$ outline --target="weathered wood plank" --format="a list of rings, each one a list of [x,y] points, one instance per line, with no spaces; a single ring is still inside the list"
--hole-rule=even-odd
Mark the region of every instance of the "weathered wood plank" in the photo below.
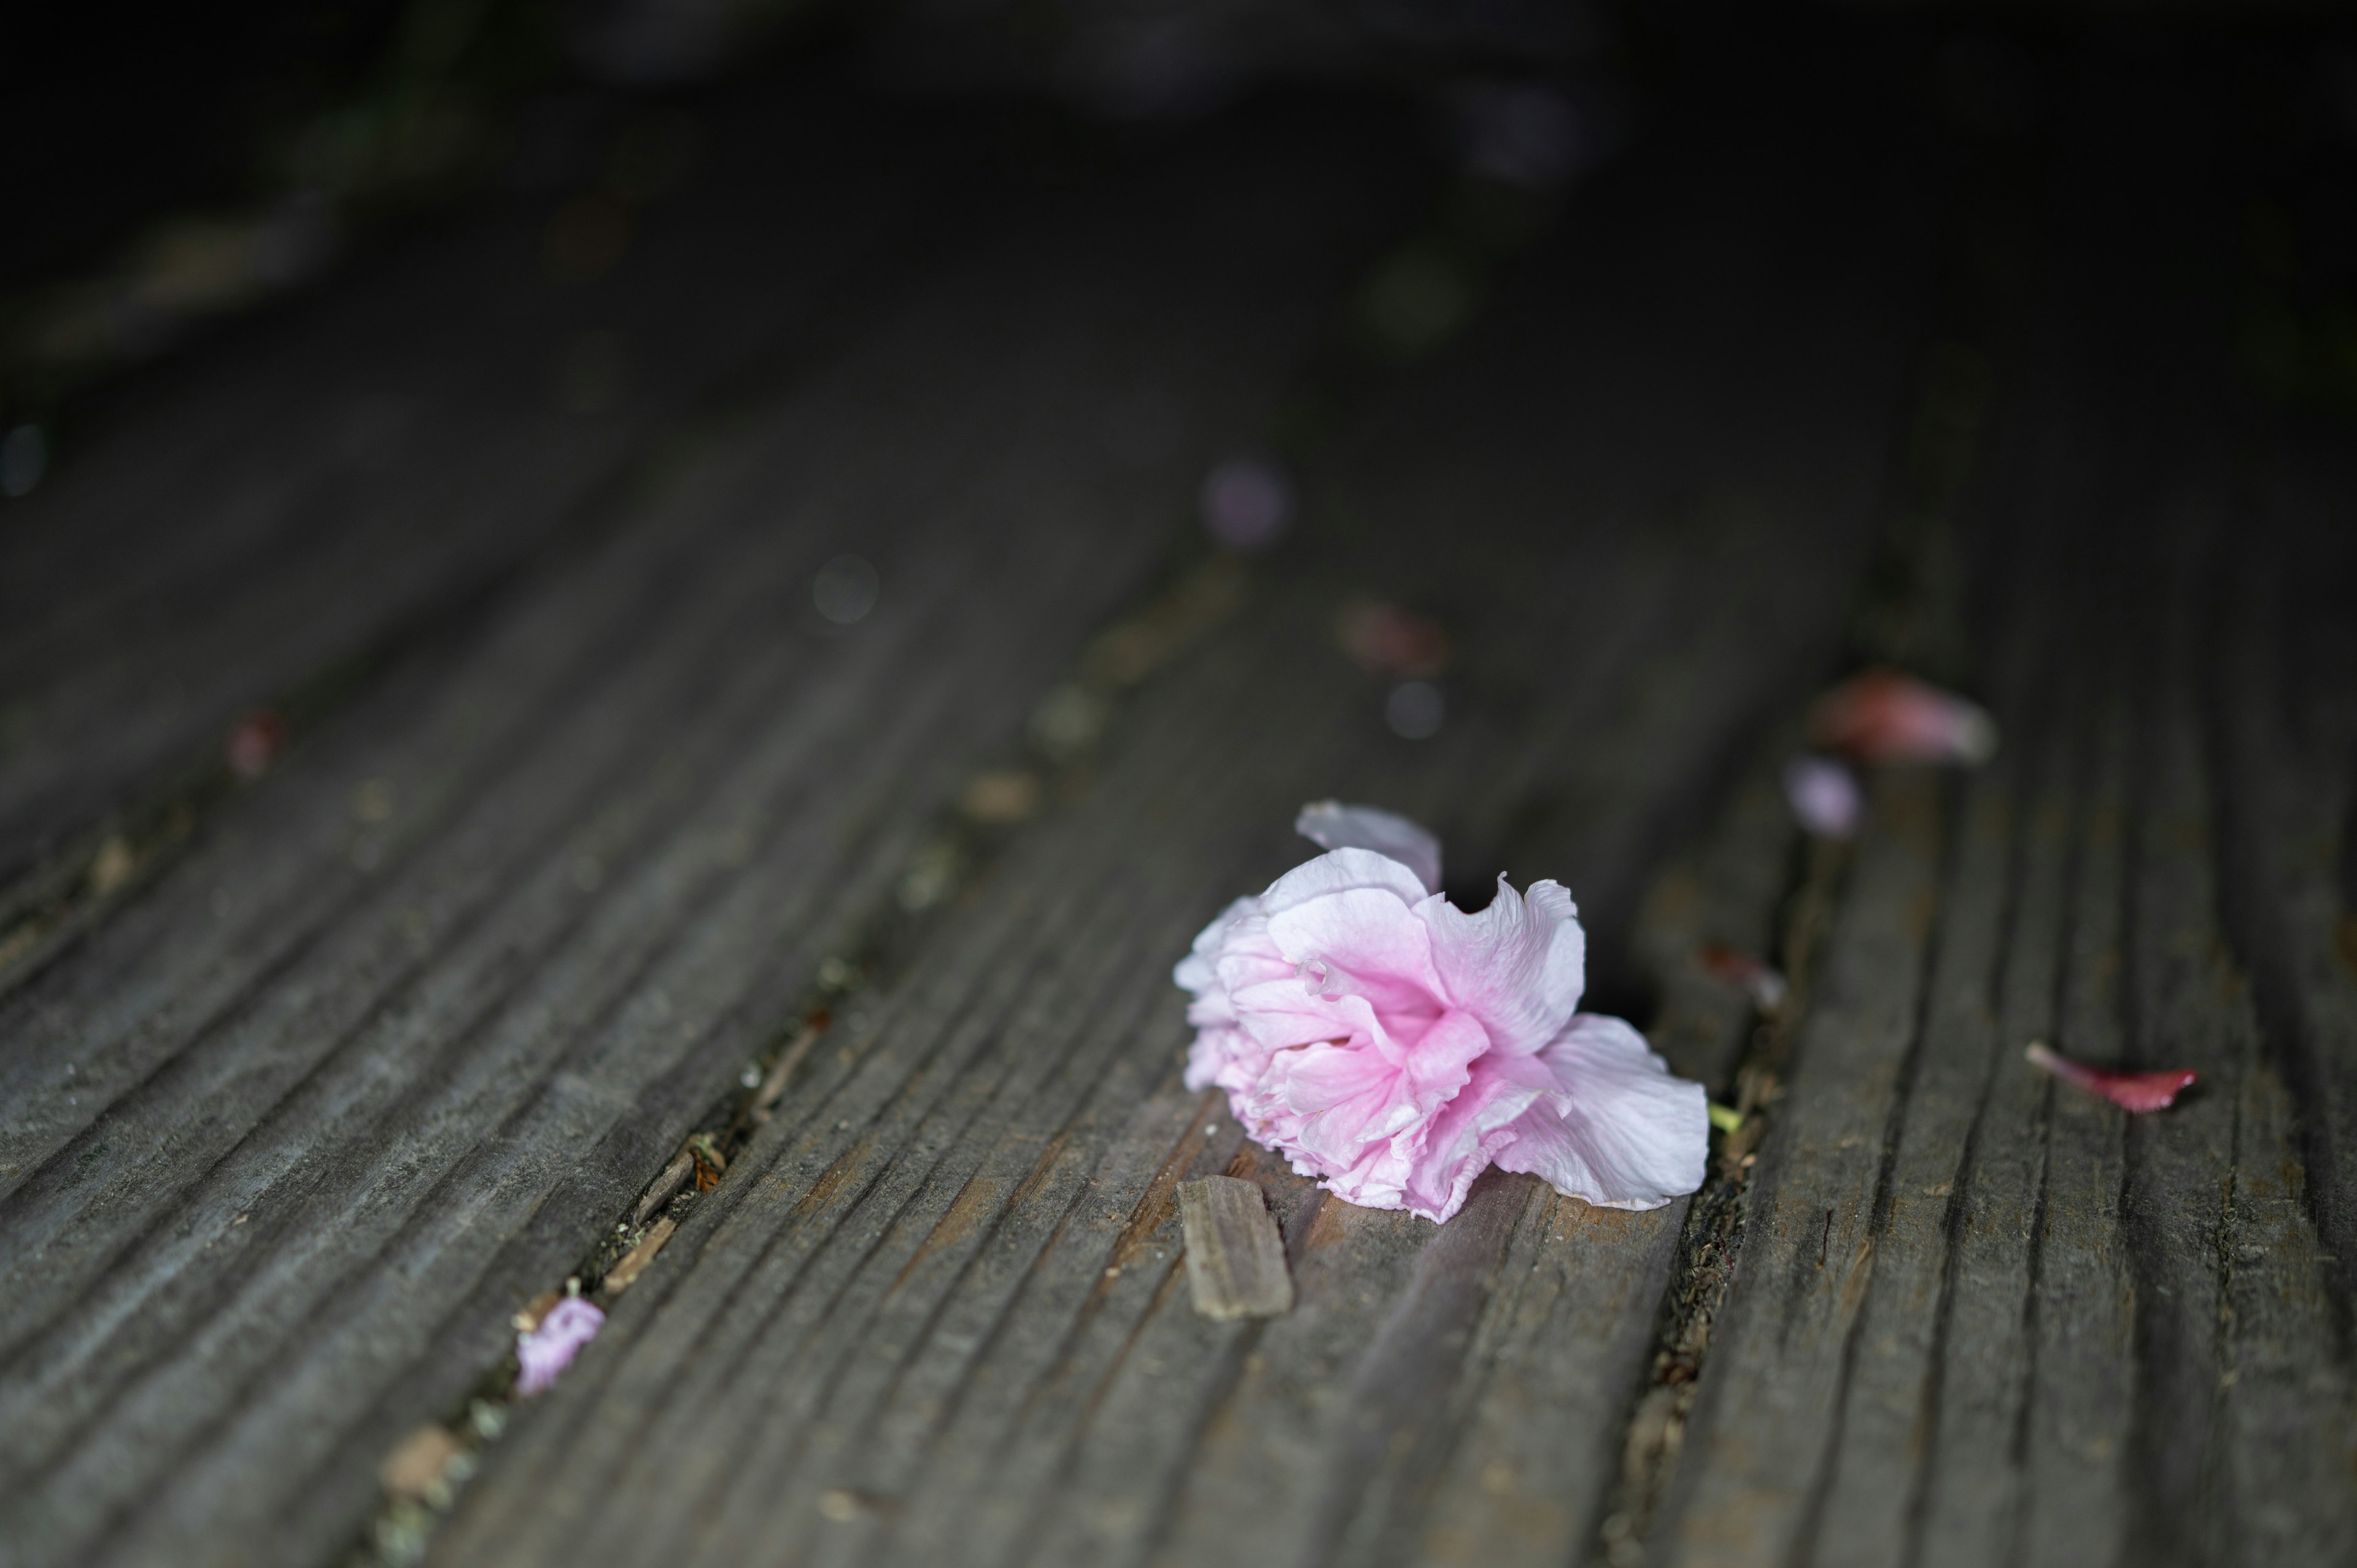
[[[214,1546],[310,1560],[358,1528],[383,1449],[497,1359],[508,1313],[577,1257],[786,1015],[829,950],[872,915],[974,757],[1008,734],[1088,627],[1155,562],[1212,445],[1254,424],[1324,321],[1336,270],[1387,222],[1387,143],[1329,127],[1276,148],[1215,144],[1110,201],[1054,207],[915,294],[823,380],[771,405],[587,558],[551,568],[482,638],[429,656],[291,759],[118,922],[10,998],[10,1157],[0,1237],[8,1249],[5,1487],[30,1561]],[[825,636],[805,611],[811,571],[848,543],[884,568],[885,602],[854,636]],[[1141,395],[1156,401],[1154,451],[1119,438]],[[124,994],[120,979],[152,961],[174,971]],[[1242,224],[1264,238],[1249,253],[1218,242]]]
[[[1758,553],[1725,515],[1650,502],[1566,524],[1562,482],[1532,477],[1517,510],[1457,525],[1461,545],[1414,580],[1462,584],[1477,560],[1489,585],[1466,650],[1465,702],[1440,742],[1412,746],[1381,734],[1374,689],[1331,649],[1328,627],[1343,588],[1395,563],[1426,518],[1317,535],[1314,563],[1275,575],[1238,619],[1125,711],[1092,788],[1032,832],[834,1047],[733,1166],[723,1201],[693,1214],[571,1376],[502,1441],[436,1549],[449,1563],[557,1561],[587,1551],[802,1561],[1135,1562],[1254,1558],[1421,1551],[1428,1514],[1462,1502],[1393,1482],[1495,1440],[1524,1380],[1599,1396],[1546,1416],[1576,1439],[1510,1477],[1534,1530],[1501,1540],[1514,1560],[1555,1560],[1590,1528],[1676,1237],[1677,1212],[1589,1218],[1526,1180],[1491,1177],[1450,1227],[1349,1208],[1240,1144],[1222,1105],[1178,1090],[1174,1058],[1186,1035],[1162,972],[1207,913],[1295,859],[1281,829],[1301,799],[1340,791],[1433,812],[1460,865],[1510,853],[1520,877],[1553,871],[1550,846],[1585,846],[1601,878],[1636,884],[1695,770],[1738,752],[1767,686],[1824,644],[1823,624],[1791,613],[1792,594],[1846,579],[1870,472],[1882,456],[1846,410],[1861,383],[1883,394],[1889,342],[1847,338],[1822,405],[1786,431],[1822,455],[1737,472],[1777,543]],[[1296,1283],[1296,1310],[1268,1322],[1213,1324],[1189,1310],[1177,1271],[1176,1184],[1227,1169],[1262,1184],[1281,1220]],[[1565,466],[1631,495],[1642,489],[1606,435]],[[1523,284],[1563,322],[1603,307],[1537,275]],[[1619,365],[1598,357],[1553,365],[1573,386],[1620,385]],[[1789,832],[1778,808],[1738,860],[1774,863]],[[1508,317],[1465,351],[1477,361],[1512,341]],[[1659,308],[1684,323],[1692,301],[1665,283]],[[1717,607],[1701,628],[1679,617],[1679,599]],[[1526,384],[1493,377],[1493,398],[1530,398]],[[1696,330],[1723,357],[1731,321]],[[1761,908],[1716,918],[1764,929]],[[1585,1495],[1548,1506],[1559,1479]],[[1659,671],[1641,697],[1624,675]]]
[[[550,201],[522,198],[359,264],[355,276],[244,328],[217,351],[166,371],[39,492],[13,507],[0,557],[0,891],[70,837],[217,758],[221,737],[240,708],[276,700],[333,662],[381,650],[414,622],[444,616],[566,532],[696,399],[780,353],[816,355],[959,220],[984,221],[994,189],[991,134],[924,135],[839,87],[812,81],[716,104],[704,129],[715,166],[630,218],[636,235],[613,273],[588,285],[550,281],[539,266]],[[605,367],[597,399],[569,407],[565,367],[587,354]]]

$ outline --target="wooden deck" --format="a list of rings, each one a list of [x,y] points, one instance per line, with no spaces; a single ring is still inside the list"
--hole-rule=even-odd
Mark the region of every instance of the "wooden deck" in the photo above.
[[[735,88],[705,108],[707,162],[595,283],[541,275],[545,203],[493,201],[158,373],[0,527],[0,1553],[8,1563],[1882,1564],[2346,1563],[2357,1554],[2357,450],[2346,414],[2270,403],[2235,368],[2252,194],[2280,170],[2215,101],[2202,53],[2059,52],[2050,134],[1979,137],[1805,48],[1774,70],[1708,57],[1662,81],[1626,156],[1547,208],[1479,205],[1408,108],[1341,95],[1283,94],[1184,130],[1118,134],[999,107],[909,107],[806,79]],[[1292,811],[1328,795],[1406,810],[1442,832],[1460,903],[1500,870],[1568,883],[1594,935],[1593,1004],[1636,1016],[1677,1069],[1751,1109],[1695,1197],[1645,1215],[1602,1211],[1493,1171],[1448,1226],[1343,1205],[1244,1140],[1222,1101],[1179,1085],[1186,1026],[1168,968],[1209,915],[1302,858]],[[1900,662],[1985,699],[2005,740],[1984,769],[1879,774],[1856,841],[1804,839],[1779,783],[1813,693],[1862,661]],[[1297,1305],[1269,1321],[1200,1317],[1184,1283],[1177,1185],[1221,1172],[1259,1183],[1284,1231]],[[1401,739],[1335,618],[1370,595],[1436,615],[1454,646],[1438,734]],[[1293,537],[1265,557],[1217,555],[1193,522],[1206,467],[1251,449],[1283,456],[1304,502]],[[612,1316],[552,1392],[511,1402],[512,1315],[571,1276]],[[1368,342],[1367,291],[1406,258],[1446,258],[1480,308],[1432,345]],[[2200,1072],[2178,1108],[2135,1120],[2028,1068],[2031,1038],[2086,1058]],[[467,1450],[429,1498],[387,1497],[380,1466],[427,1422]],[[1771,955],[1795,988],[1771,1015],[1695,965],[1706,941]],[[876,564],[875,612],[838,628],[810,608],[813,574],[845,552]],[[256,782],[221,763],[231,724],[269,705],[291,738]],[[700,1195],[641,1197],[696,1132],[731,1157]],[[623,1293],[600,1283],[656,1220],[677,1229]]]

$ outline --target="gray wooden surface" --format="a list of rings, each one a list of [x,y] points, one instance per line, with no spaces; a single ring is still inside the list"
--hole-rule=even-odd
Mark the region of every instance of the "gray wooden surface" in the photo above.
[[[778,110],[752,88],[707,110],[711,159],[587,294],[530,271],[544,209],[492,204],[173,370],[8,521],[0,914],[33,934],[0,957],[0,1557],[15,1563],[2340,1563],[2357,1551],[2352,1386],[2357,682],[2346,423],[2271,412],[2231,371],[2237,177],[2199,115],[2159,148],[2117,145],[2166,73],[2094,72],[2044,153],[1956,139],[1846,82],[1794,111],[1756,73],[1666,90],[1632,149],[1520,244],[1475,221],[1412,115],[1350,99],[1253,106],[1189,130],[1127,136],[938,107],[920,134],[857,92]],[[1174,961],[1206,918],[1305,856],[1291,814],[1329,794],[1408,810],[1441,832],[1460,901],[1500,871],[1569,883],[1594,933],[1593,1003],[1638,1015],[1675,1067],[1749,1112],[1696,1197],[1647,1215],[1601,1211],[1493,1172],[1448,1226],[1343,1205],[1245,1141],[1220,1098],[1184,1091]],[[1989,703],[2005,743],[1983,770],[1878,774],[1856,842],[1804,841],[1778,782],[1814,689],[1864,659],[1906,661]],[[1211,1321],[1189,1305],[1177,1188],[1211,1174],[1256,1182],[1283,1231],[1296,1305],[1269,1320]],[[1437,615],[1454,645],[1439,734],[1404,740],[1334,627],[1370,595]],[[1451,341],[1408,361],[1365,352],[1361,302],[1390,257],[1456,244],[1481,308]],[[1303,499],[1293,539],[1250,563],[1214,557],[1192,525],[1205,467],[1243,450],[1280,452]],[[511,1315],[579,1273],[611,1320],[550,1393],[504,1402]],[[599,1292],[643,1191],[699,1128],[735,1152],[625,1293]],[[2177,1109],[2135,1121],[2024,1064],[2032,1037],[2084,1058],[2201,1072]],[[604,413],[551,412],[548,362],[584,330],[623,328],[635,392]],[[430,1503],[382,1497],[378,1463],[424,1422],[460,1430],[478,1474]],[[258,784],[230,786],[212,759],[230,716],[304,692],[295,746]],[[812,574],[845,551],[877,567],[875,613],[837,628],[810,608]],[[1794,989],[1770,1015],[1695,961],[1708,942],[1773,958]],[[1031,777],[1036,810],[962,809],[977,774]],[[135,874],[95,889],[91,857],[111,836],[136,844]],[[365,452],[333,432],[403,398]]]

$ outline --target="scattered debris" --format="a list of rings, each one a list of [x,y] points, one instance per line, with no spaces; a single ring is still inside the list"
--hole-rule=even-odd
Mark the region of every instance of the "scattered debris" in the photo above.
[[[1745,1119],[1741,1112],[1734,1108],[1713,1101],[1708,1104],[1707,1112],[1711,1125],[1723,1133],[1732,1134],[1741,1127]]]
[[[1278,1316],[1291,1310],[1294,1295],[1278,1228],[1257,1185],[1237,1177],[1213,1176],[1182,1183],[1179,1192],[1188,1272],[1196,1312],[1216,1320]]]
[[[677,1230],[676,1222],[667,1215],[655,1220],[640,1241],[608,1272],[603,1282],[603,1288],[609,1297],[618,1295],[629,1288],[651,1262]]]
[[[109,836],[102,844],[89,867],[88,881],[91,896],[103,898],[117,890],[130,880],[136,868],[136,856],[128,839],[119,833]]]
[[[1788,994],[1789,986],[1782,973],[1756,955],[1719,943],[1706,943],[1696,949],[1695,959],[1699,965],[1716,979],[1745,992],[1761,1014],[1772,1014],[1781,1007]]]
[[[2065,1058],[2040,1042],[2032,1042],[2025,1048],[2025,1058],[2055,1077],[2100,1096],[2131,1112],[2151,1112],[2169,1107],[2179,1093],[2197,1080],[2197,1073],[2187,1069],[2126,1071],[2093,1067]]]
[[[991,825],[1012,824],[1036,816],[1041,803],[1042,792],[1038,776],[1027,770],[988,770],[973,778],[959,796],[958,810],[972,822]]]
[[[822,1009],[807,1016],[802,1027],[780,1055],[777,1061],[758,1088],[746,1112],[750,1122],[757,1124],[768,1122],[774,1114],[776,1106],[782,1098],[790,1079],[808,1056],[831,1022],[831,1014]],[[822,965],[821,980],[823,984],[826,972]],[[830,959],[828,964],[841,961]]]
[[[225,762],[233,775],[242,781],[251,782],[264,776],[285,747],[287,733],[285,721],[275,711],[263,710],[246,714],[231,729],[225,746]]]
[[[696,1173],[696,1163],[692,1153],[684,1146],[666,1165],[642,1195],[633,1215],[632,1225],[643,1225],[655,1214],[665,1208]]]
[[[1808,730],[1814,744],[1858,761],[1978,765],[1988,761],[1997,749],[1997,729],[1987,711],[1953,693],[1894,671],[1871,670],[1848,680],[1823,695],[1811,709]]]
[[[603,1310],[576,1295],[568,1295],[550,1308],[533,1329],[518,1335],[516,1352],[520,1369],[514,1389],[517,1397],[533,1397],[552,1386],[583,1348],[595,1338],[607,1319]]]
[[[695,1168],[695,1189],[699,1194],[709,1191],[718,1184],[727,1166],[726,1158],[721,1151],[716,1135],[708,1132],[696,1133],[689,1139],[685,1149]]]
[[[512,1317],[512,1325],[519,1333],[530,1333],[535,1330],[545,1316],[561,1300],[565,1299],[565,1293],[552,1289],[539,1294]]]
[[[1854,774],[1841,762],[1820,757],[1803,756],[1793,758],[1786,767],[1784,777],[1785,792],[1795,817],[1806,832],[1822,838],[1845,839],[1854,837],[1864,821],[1865,810],[1864,795]]]
[[[1452,651],[1447,632],[1437,620],[1386,601],[1363,598],[1350,601],[1336,617],[1335,633],[1341,649],[1368,673],[1427,681],[1446,671]]]
[[[379,1477],[385,1492],[395,1499],[423,1502],[436,1508],[447,1506],[451,1492],[447,1476],[452,1462],[467,1451],[459,1436],[439,1423],[430,1423],[416,1429],[387,1455],[380,1466]]]

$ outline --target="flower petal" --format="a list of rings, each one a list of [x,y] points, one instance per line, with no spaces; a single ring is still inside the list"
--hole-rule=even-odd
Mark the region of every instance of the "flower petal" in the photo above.
[[[1434,964],[1448,1000],[1480,1018],[1497,1049],[1518,1054],[1535,1052],[1559,1034],[1574,1015],[1584,989],[1585,937],[1568,892],[1552,880],[1534,884],[1527,898],[1516,893],[1501,874],[1492,903],[1479,914],[1468,916],[1437,895],[1419,903],[1415,913],[1430,931]]]
[[[1315,858],[1283,875],[1261,897],[1264,911],[1272,917],[1311,899],[1361,888],[1389,889],[1405,906],[1414,906],[1430,894],[1411,867],[1385,854],[1365,848],[1346,847]]]
[[[1537,1056],[1555,1079],[1555,1090],[1541,1094],[1512,1125],[1516,1139],[1494,1156],[1501,1168],[1538,1174],[1559,1191],[1603,1208],[1654,1208],[1699,1187],[1705,1176],[1708,1133],[1707,1099],[1701,1085],[1674,1078],[1635,1029],[1620,1019],[1582,1014]]]
[[[1987,711],[1955,693],[1891,670],[1871,670],[1859,674],[1823,695],[1813,707],[1808,721],[1812,739],[1818,745],[1868,762],[1984,763],[1996,754],[1998,732]]]
[[[1390,889],[1360,887],[1312,898],[1268,916],[1267,933],[1283,958],[1300,967],[1304,988],[1331,996],[1365,996],[1381,1014],[1431,1017],[1442,1011],[1440,977],[1436,969],[1431,933],[1412,907],[1400,901]]]
[[[2198,1074],[2189,1069],[2127,1071],[2094,1067],[2065,1058],[2039,1042],[2033,1042],[2024,1050],[2027,1058],[2054,1076],[2103,1097],[2130,1112],[2148,1112],[2169,1108],[2180,1092],[2196,1081]]]
[[[1305,805],[1296,820],[1296,832],[1329,851],[1361,849],[1379,854],[1406,866],[1419,880],[1426,894],[1440,888],[1441,846],[1437,837],[1408,818],[1371,807],[1349,806],[1330,800]]]
[[[1555,1080],[1544,1064],[1534,1058],[1491,1053],[1472,1063],[1467,1085],[1450,1100],[1430,1124],[1411,1165],[1402,1195],[1405,1207],[1437,1223],[1445,1222],[1461,1208],[1469,1187],[1498,1154],[1518,1137],[1512,1124]]]

